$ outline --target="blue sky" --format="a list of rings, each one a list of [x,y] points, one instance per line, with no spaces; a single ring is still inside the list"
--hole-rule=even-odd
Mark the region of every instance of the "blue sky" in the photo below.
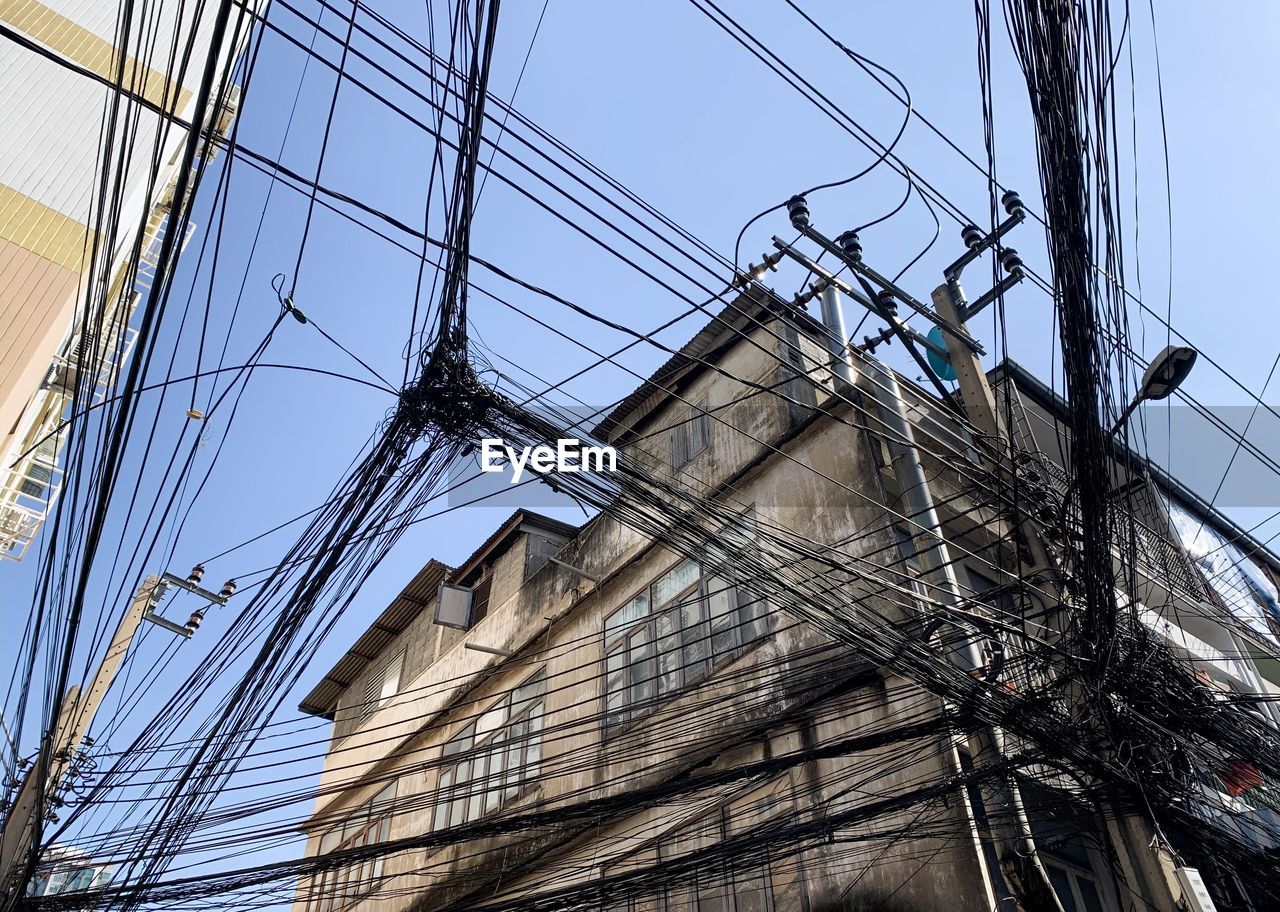
[[[798,190],[861,170],[873,157],[684,0],[632,4],[550,0],[515,107],[726,257],[746,219]],[[1278,350],[1272,287],[1274,214],[1278,209],[1273,95],[1280,69],[1272,44],[1280,12],[1270,3],[1160,5],[1157,11],[1171,185],[1172,239],[1166,209],[1164,162],[1150,11],[1134,8],[1136,162],[1122,111],[1123,172],[1139,177],[1123,189],[1130,287],[1161,315],[1170,304],[1174,325],[1251,390],[1260,390]],[[179,572],[320,503],[395,401],[384,392],[311,374],[264,368],[253,377],[208,484],[178,537],[167,527],[159,538],[174,548],[168,569]],[[853,4],[806,2],[802,5],[845,43],[894,71],[908,85],[917,107],[975,159],[985,160],[971,3]],[[297,280],[296,305],[380,373],[399,384],[418,260],[322,209],[316,209]],[[492,177],[479,205],[471,249],[508,271],[629,326],[647,331],[686,308],[670,294]],[[239,363],[261,338],[279,310],[270,283],[275,273],[294,273],[307,200],[269,185],[263,175],[237,164],[232,173],[220,259],[212,290],[216,326],[223,327],[245,281],[227,363]],[[432,142],[397,113],[349,86],[339,96],[322,181],[410,224],[420,222]],[[303,174],[314,171],[333,86],[333,74],[314,63],[304,71],[301,51],[269,36],[241,114],[240,141],[272,157],[280,149],[295,91],[300,99],[284,147],[284,163]],[[366,583],[284,708],[284,716],[429,557],[458,563],[506,516],[507,507],[462,509],[413,527]],[[897,132],[904,109],[782,2],[739,3],[730,12],[882,141]],[[471,317],[482,348],[528,370],[525,381],[557,381],[590,362],[590,354],[495,303],[473,295]],[[993,43],[998,178],[1040,209],[1025,89],[1003,33]],[[971,326],[993,354],[1001,349],[1047,378],[1055,339],[1050,299],[1027,283],[1007,295],[1008,339],[998,339],[989,315]],[[897,151],[915,171],[976,219],[987,214],[985,177],[918,123],[910,123]],[[810,197],[814,223],[831,237],[895,206],[905,190],[902,178],[883,167],[854,184]],[[867,262],[890,276],[914,257],[934,233],[930,216],[914,198],[899,215],[862,235]],[[510,0],[503,7],[491,88],[509,97],[543,4]],[[309,328],[286,321],[270,344],[264,362],[307,365],[367,377],[360,366]],[[615,349],[630,340],[475,269],[471,277],[591,347]],[[190,293],[199,314],[209,284],[209,262],[196,263],[210,228],[213,181],[228,161],[224,155],[207,177],[197,208],[198,227],[175,285],[175,315]],[[301,527],[294,526],[209,564],[208,583],[272,566]],[[1232,449],[1153,433],[1152,456],[1173,466],[1213,464],[1196,476],[1215,480]],[[958,227],[944,217],[939,242],[901,281],[922,300],[961,249]],[[601,407],[636,386],[635,375],[615,366],[595,369],[565,388],[572,398]],[[1249,406],[1252,402],[1221,373],[1202,361],[1186,388],[1209,406]],[[790,229],[778,211],[753,226],[742,247],[743,266]],[[174,441],[183,430],[189,390],[150,404],[159,410],[160,439]],[[1165,345],[1165,330],[1134,307],[1133,345],[1149,357]],[[423,3],[384,2],[371,4],[412,34],[424,34]],[[1043,233],[1029,221],[1010,242],[1045,275]],[[652,347],[638,347],[619,362],[642,376],[668,357]],[[178,374],[194,372],[195,336],[189,325],[175,341]],[[36,561],[2,569],[11,592],[29,592]],[[179,687],[194,660],[182,651],[154,688]],[[215,613],[185,649],[200,655],[227,621]],[[203,473],[227,426],[216,416],[195,465]],[[1280,506],[1227,506],[1239,523],[1254,525]],[[692,316],[659,337],[678,346],[696,331],[703,319]],[[271,17],[306,43],[311,34],[281,7]],[[1261,413],[1250,432],[1260,440],[1275,439],[1275,417]],[[376,84],[407,111],[422,107],[382,78]],[[798,289],[801,276],[785,270],[771,278],[785,296]],[[524,186],[534,182],[499,156],[494,166]],[[155,636],[140,644],[139,663],[160,655]],[[694,286],[661,268],[662,276],[695,297]],[[564,214],[599,231],[588,217],[559,202]],[[334,46],[320,39],[317,50],[336,60]],[[566,508],[557,516],[580,522],[582,513]],[[1119,79],[1128,99],[1127,57]],[[259,216],[264,228],[250,258]],[[968,279],[980,293],[981,271]]]

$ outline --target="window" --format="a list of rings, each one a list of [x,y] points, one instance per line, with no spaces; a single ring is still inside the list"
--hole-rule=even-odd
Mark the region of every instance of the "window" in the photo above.
[[[710,442],[710,416],[706,409],[706,400],[703,398],[691,404],[686,418],[673,428],[672,443],[672,470],[678,470],[707,448]]]
[[[1073,865],[1059,863],[1056,859],[1045,857],[1044,862],[1046,871],[1054,890],[1063,906],[1064,912],[1105,912],[1106,907],[1102,903],[1098,889],[1098,883],[1091,870],[1087,871]]]
[[[965,568],[974,597],[991,608],[997,620],[1003,620],[1014,614],[1017,607],[1009,587],[1000,585],[988,577],[970,568]],[[994,635],[982,638],[980,645],[985,678],[991,679],[999,676],[1004,667],[1006,651],[1001,635],[997,629]]]
[[[660,700],[709,672],[712,668],[739,655],[743,648],[768,633],[767,601],[728,579],[703,569],[696,561],[684,560],[658,578],[650,586],[605,619],[605,726],[607,731],[647,713]]]
[[[545,670],[541,670],[507,694],[444,745],[443,754],[446,762],[440,772],[433,818],[433,829],[438,830],[475,820],[498,809],[516,797],[525,785],[536,780],[540,773],[542,756],[542,737],[546,684]]]
[[[432,621],[438,625],[464,630],[469,629],[482,620],[487,614],[490,603],[492,583],[492,574],[470,586],[442,581],[438,589],[435,615]]]
[[[1106,889],[1098,873],[1108,868],[1100,853],[1091,844],[1090,831],[1096,823],[1085,810],[1073,806],[1052,790],[1024,782],[1022,789],[1028,809],[1037,850],[1053,888],[1065,912],[1111,912],[1115,907],[1113,891]]]
[[[396,783],[391,782],[343,822],[323,835],[320,841],[318,854],[323,855],[333,852],[386,842],[389,837],[393,803],[396,792]],[[383,873],[384,857],[365,858],[348,866],[327,871],[317,876],[313,883],[314,900],[310,907],[315,912],[334,912],[350,905],[376,887]]]
[[[470,623],[473,627],[486,616],[489,607],[492,584],[492,574],[476,585],[473,590]]]
[[[745,870],[736,870],[731,860],[725,860],[698,871],[693,882],[666,890],[665,912],[773,912],[773,892],[768,859],[761,865]],[[660,843],[657,851],[662,861],[672,860],[727,839],[730,833],[729,811],[723,808]]]
[[[384,701],[398,693],[405,655],[403,651],[388,660],[378,672],[370,675],[366,682],[364,700],[362,704],[362,716],[366,717],[376,711]]]
[[[531,534],[526,537],[526,549],[524,579],[528,580],[544,566],[558,553],[565,544],[565,540],[561,538]]]
[[[1002,586],[983,574],[970,568],[965,568],[974,597],[993,608],[998,615],[1006,615],[1013,612],[1016,607],[1012,593],[1008,587]]]

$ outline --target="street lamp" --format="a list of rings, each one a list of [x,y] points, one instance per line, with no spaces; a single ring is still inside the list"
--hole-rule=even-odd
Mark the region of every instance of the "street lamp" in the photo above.
[[[1114,436],[1126,422],[1136,408],[1144,401],[1157,401],[1165,399],[1181,385],[1190,372],[1197,358],[1198,352],[1191,347],[1170,345],[1154,358],[1143,375],[1142,384],[1134,398],[1125,408],[1110,431],[1109,436]]]

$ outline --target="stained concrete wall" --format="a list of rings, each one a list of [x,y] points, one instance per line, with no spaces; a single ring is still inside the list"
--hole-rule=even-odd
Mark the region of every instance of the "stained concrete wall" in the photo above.
[[[472,630],[438,635],[434,662],[340,743],[327,759],[309,850],[315,852],[320,831],[393,777],[400,784],[391,839],[430,833],[441,746],[473,717],[543,665],[549,680],[542,777],[506,809],[600,799],[670,780],[694,767],[712,770],[894,722],[900,707],[915,713],[932,699],[897,682],[888,689],[873,667],[814,627],[779,616],[773,634],[633,725],[605,737],[602,724],[603,619],[680,558],[604,515],[588,524],[560,557],[604,581],[596,586],[552,564],[525,581],[515,574],[520,548],[497,560],[491,614]],[[761,521],[786,526],[819,546],[851,541],[845,549],[892,562],[893,543],[881,502],[879,470],[853,408],[818,416],[796,433],[784,404],[767,395],[727,408],[729,423],[714,421],[710,446],[678,474],[698,490],[731,480],[725,500],[741,507],[753,505]],[[360,910],[424,909],[491,896],[497,883],[477,887],[501,869],[504,893],[539,890],[541,868],[582,859],[578,877],[589,879],[626,862],[621,856],[651,835],[680,823],[688,807],[677,802],[638,814],[517,843],[509,837],[476,838],[462,845],[415,850],[387,859],[382,894],[359,903]],[[848,908],[895,887],[904,909],[985,908],[985,888],[974,847],[957,840],[926,847],[939,853],[941,876],[917,874],[916,845],[895,862],[894,846],[855,890],[845,890],[849,877],[833,851],[813,850],[776,885],[781,902],[791,908]],[[674,402],[648,416],[626,453],[670,475],[670,427],[688,413],[686,404]],[[752,335],[761,348],[738,344],[718,362],[724,373],[769,385],[777,382],[777,338],[762,328]],[[923,744],[917,763],[894,771],[887,762],[875,786],[889,794],[946,775],[946,745]],[[710,410],[743,397],[751,388],[716,372],[705,372],[686,387],[685,399],[705,397]],[[777,787],[793,791],[807,779],[819,782],[880,756],[856,755],[797,767],[776,780]],[[386,653],[402,648],[419,657],[430,654],[430,634],[415,622]],[[933,812],[964,828],[964,811],[959,797]],[[787,812],[802,820],[823,808],[804,797]],[[823,697],[836,684],[856,678],[861,684],[844,697]],[[506,659],[464,648],[469,641],[513,653]],[[895,696],[856,710],[876,688]],[[363,698],[363,687],[357,683],[339,705]],[[813,359],[822,351],[806,342]]]

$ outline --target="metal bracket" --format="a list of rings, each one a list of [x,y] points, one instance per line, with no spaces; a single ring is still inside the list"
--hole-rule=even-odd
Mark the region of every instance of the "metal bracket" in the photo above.
[[[221,606],[225,606],[228,599],[191,583],[184,579],[166,572],[161,575],[161,584],[172,585],[197,595]],[[159,592],[163,591],[162,587],[157,587]]]
[[[155,606],[169,586],[174,586],[195,594],[213,603],[221,606],[227,604],[227,599],[177,576],[166,572],[161,575],[152,592],[149,603],[143,613],[142,618],[170,632],[189,639],[195,631],[184,625],[178,624],[155,612]]]
[[[154,612],[153,608],[148,607],[142,616],[144,620],[149,621],[173,633],[188,639],[192,636],[193,631],[184,626],[175,623]]]
[[[819,281],[834,287],[868,309],[879,318],[894,324],[897,330],[907,335],[913,341],[943,358],[949,357],[945,347],[939,346],[925,335],[892,314],[885,314],[878,304],[869,300],[863,292],[856,289],[810,258],[795,250],[775,235],[772,239],[773,245],[811,272],[819,277]],[[980,346],[976,349],[981,352]]]
[[[963,269],[987,250],[995,246],[999,239],[1019,224],[1025,219],[1025,209],[1020,207],[990,233],[983,237],[979,243],[970,249],[944,270],[944,277],[949,281],[958,278]]]
[[[966,323],[973,317],[994,301],[1002,294],[1021,282],[1026,275],[1020,271],[1006,276],[997,285],[970,304],[964,305],[958,308],[961,321]]]
[[[830,253],[837,257],[851,269],[890,292],[897,299],[959,341],[977,355],[984,355],[985,351],[980,344],[961,329],[942,318],[931,308],[916,299],[900,287],[860,261],[847,256],[841,247],[810,226],[806,226],[801,230],[804,235],[817,243]]]
[[[577,567],[553,557],[549,557],[548,561],[569,571],[580,577],[591,581],[598,585],[602,584],[602,578],[584,571]]]

